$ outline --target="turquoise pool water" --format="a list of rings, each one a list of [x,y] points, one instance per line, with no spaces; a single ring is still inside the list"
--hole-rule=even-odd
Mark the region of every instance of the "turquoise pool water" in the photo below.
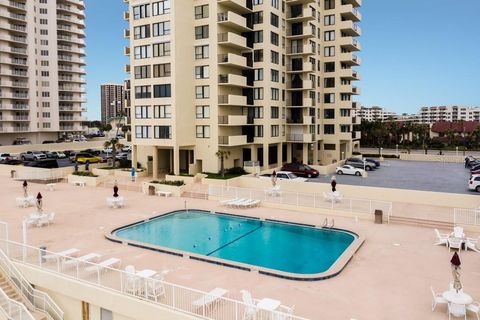
[[[243,263],[286,272],[300,274],[316,274],[328,270],[356,238],[353,234],[344,231],[320,229],[290,224],[279,223],[213,213],[197,210],[178,211],[158,217],[149,221],[136,224],[119,229],[114,232],[117,237],[154,245]]]

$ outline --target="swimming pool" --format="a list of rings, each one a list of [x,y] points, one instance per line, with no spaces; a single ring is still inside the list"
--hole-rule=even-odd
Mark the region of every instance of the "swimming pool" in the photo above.
[[[188,252],[191,257],[212,262],[234,266],[237,261],[240,267],[250,266],[268,274],[290,277],[322,274],[329,270],[358,238],[356,234],[342,230],[317,228],[310,226],[286,223],[271,220],[263,221],[259,219],[243,217],[197,210],[171,212],[161,216],[116,229],[111,232],[115,239],[133,245],[167,251],[171,248],[173,253]]]

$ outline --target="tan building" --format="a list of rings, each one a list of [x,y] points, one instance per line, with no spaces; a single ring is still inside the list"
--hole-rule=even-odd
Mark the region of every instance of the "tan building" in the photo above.
[[[109,123],[110,119],[125,115],[125,100],[124,85],[114,84],[102,84],[101,87],[101,121],[104,123]]]
[[[229,151],[226,167],[240,167],[246,161],[259,161],[263,168],[273,167],[294,160],[312,164],[328,164],[350,155],[360,136],[353,126],[360,121],[352,117],[356,104],[351,98],[361,90],[352,84],[361,77],[353,68],[361,63],[355,53],[361,46],[355,38],[362,33],[357,24],[362,18],[357,9],[361,4],[360,0],[324,0],[317,2],[310,0],[274,1],[252,0],[141,1],[129,0],[129,11],[124,14],[131,27],[124,33],[131,43],[124,51],[130,58],[130,64],[126,69],[130,71],[132,133],[135,156],[143,166],[151,159],[155,177],[159,172],[218,172],[221,163],[215,154],[220,150]]]
[[[0,1],[0,144],[12,144],[14,140],[21,137],[39,143],[45,140],[55,140],[64,135],[82,132],[82,115],[85,89],[84,68],[85,45],[84,4],[83,0],[51,0],[47,1],[31,0]]]
[[[359,120],[369,121],[367,122],[379,121],[383,122],[384,121],[397,119],[399,117],[395,112],[389,111],[384,108],[377,106],[370,107],[366,107],[362,106],[361,108],[356,110],[355,115],[357,117],[361,119]]]

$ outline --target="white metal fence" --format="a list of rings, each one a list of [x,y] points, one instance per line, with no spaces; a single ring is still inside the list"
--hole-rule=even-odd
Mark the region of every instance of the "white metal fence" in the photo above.
[[[480,209],[471,209],[455,208],[454,211],[454,224],[467,225],[480,226]]]
[[[295,320],[307,320],[300,317],[275,311],[268,311],[260,309],[253,305],[249,305],[237,300],[226,298],[218,298],[215,302],[214,308],[210,306],[202,306],[198,307],[193,303],[200,299],[204,299],[209,296],[207,292],[194,289],[151,278],[146,278],[113,268],[103,267],[97,264],[82,261],[37,248],[6,240],[0,240],[0,245],[4,252],[8,252],[9,258],[13,261],[18,262],[80,281],[125,294],[143,300],[158,304],[178,311],[207,319],[220,320],[241,320],[249,312],[255,315],[256,320],[276,319]],[[132,277],[136,277],[134,283],[144,284],[144,287],[131,288]],[[45,260],[47,254],[56,258]],[[67,265],[65,261],[74,261]],[[153,287],[157,291],[151,291]]]
[[[4,291],[0,287],[0,310],[4,312],[1,313],[8,319],[23,320],[36,320],[23,304],[9,298]]]
[[[392,215],[392,203],[387,201],[381,201],[365,199],[345,198],[335,201],[331,199],[326,199],[323,194],[287,192],[284,191],[276,193],[269,192],[262,189],[254,189],[215,185],[209,185],[209,195],[227,198],[245,198],[259,200],[269,203],[275,203],[291,205],[301,207],[319,208],[343,211],[354,213],[365,213],[372,214],[377,210],[382,210],[387,219]]]

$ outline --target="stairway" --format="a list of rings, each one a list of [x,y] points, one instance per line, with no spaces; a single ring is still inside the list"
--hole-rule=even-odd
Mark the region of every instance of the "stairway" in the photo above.
[[[389,223],[395,223],[402,224],[413,225],[421,227],[435,228],[442,229],[452,229],[455,225],[451,222],[439,221],[423,219],[411,218],[395,216],[390,216]]]
[[[25,300],[18,292],[16,288],[0,271],[0,287],[5,293],[9,298],[22,304],[25,305],[30,312],[36,320],[48,320],[47,316],[44,314],[34,309],[32,305]]]

